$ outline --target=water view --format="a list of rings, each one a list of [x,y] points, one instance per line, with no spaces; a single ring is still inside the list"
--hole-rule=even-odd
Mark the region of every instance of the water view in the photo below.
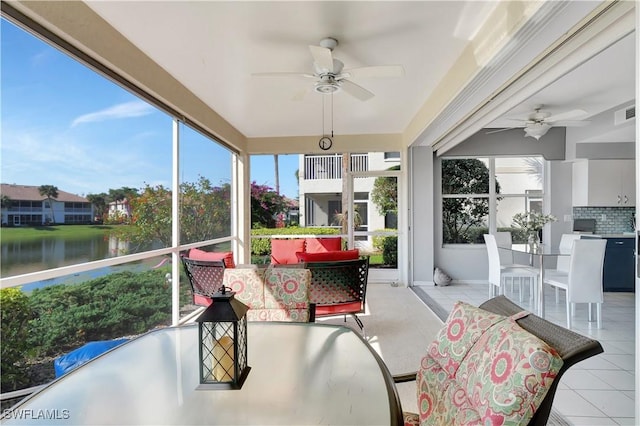
[[[130,248],[128,243],[114,236],[110,236],[108,232],[99,232],[92,235],[81,236],[44,237],[15,240],[14,238],[2,238],[0,245],[1,262],[0,267],[0,277],[4,278],[54,268],[110,258],[130,253]],[[157,258],[125,264],[107,267],[81,273],[35,282],[22,286],[23,291],[30,291],[36,288],[63,283],[68,284],[74,284],[116,272],[128,270],[143,271],[157,266],[163,259]]]

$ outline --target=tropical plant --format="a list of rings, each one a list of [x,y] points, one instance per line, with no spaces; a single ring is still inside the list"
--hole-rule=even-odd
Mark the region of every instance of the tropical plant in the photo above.
[[[556,217],[552,215],[546,215],[538,212],[532,211],[522,213],[518,213],[513,216],[513,222],[521,228],[523,229],[526,234],[536,233],[542,229],[545,224],[557,221]]]
[[[335,211],[333,217],[333,224],[340,226],[343,230],[347,230],[348,220],[348,211],[341,212]],[[354,228],[359,228],[362,224],[362,218],[359,212],[358,206],[356,204],[354,207],[354,215],[353,220],[354,224]]]
[[[489,212],[489,200],[485,197],[474,197],[474,194],[487,194],[489,190],[489,169],[480,159],[448,159],[442,161],[442,195],[465,194],[470,196],[452,197],[443,197],[442,204],[443,226],[443,242],[448,243],[465,243],[472,242],[473,229],[485,225],[485,219]],[[495,193],[500,193],[500,184],[496,181]]]
[[[101,193],[99,194],[87,194],[86,199],[94,206],[95,216],[100,218],[103,221],[108,210],[108,195],[105,193]]]
[[[397,177],[392,177],[382,176],[375,179],[373,188],[371,192],[371,199],[376,206],[380,215],[384,216],[390,213],[397,214],[398,203],[397,182]],[[389,168],[389,170],[400,170],[400,165]]]
[[[58,187],[51,185],[41,185],[38,189],[40,195],[46,197],[51,211],[51,222],[56,223],[54,210],[53,205],[53,199],[55,199],[59,196]]]
[[[278,215],[282,213],[286,213],[288,207],[288,203],[285,197],[279,194],[270,187],[266,185],[259,185],[254,181],[251,185],[251,215],[252,227],[257,228],[262,227],[275,228]]]

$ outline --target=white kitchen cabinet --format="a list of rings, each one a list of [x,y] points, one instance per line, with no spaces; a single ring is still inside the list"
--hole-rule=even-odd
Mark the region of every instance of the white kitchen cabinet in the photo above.
[[[574,206],[599,206],[630,207],[635,206],[635,160],[584,160],[573,163],[573,188],[572,193]]]

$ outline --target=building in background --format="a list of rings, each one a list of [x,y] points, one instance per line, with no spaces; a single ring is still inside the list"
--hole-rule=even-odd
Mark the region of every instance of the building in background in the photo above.
[[[1,184],[2,208],[2,226],[35,226],[49,224],[85,224],[92,223],[94,212],[93,206],[86,198],[60,190],[58,190],[58,196],[54,199],[49,200],[46,196],[41,195],[37,186],[10,184]]]

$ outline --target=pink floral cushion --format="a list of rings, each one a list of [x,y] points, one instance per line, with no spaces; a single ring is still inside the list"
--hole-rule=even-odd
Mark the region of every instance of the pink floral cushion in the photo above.
[[[249,309],[264,309],[264,296],[263,283],[266,270],[263,268],[246,269],[225,269],[223,281],[223,285],[230,288],[236,293],[234,297],[249,307]]]
[[[309,290],[311,278],[311,271],[307,269],[270,268],[266,271],[264,282],[265,286],[264,305],[266,309],[309,309]]]
[[[498,322],[502,321],[505,317],[472,306],[458,301],[454,306],[445,323],[428,349],[428,354],[448,373],[449,377],[454,377],[460,363],[470,349],[485,332],[489,328]]]
[[[239,268],[237,269],[225,269],[224,273],[223,284],[236,293],[234,297],[249,307],[247,314],[247,321],[276,321],[309,322],[310,316],[309,287],[312,273],[307,269],[269,268]]]
[[[428,353],[423,359],[416,379],[420,425],[462,424],[527,424],[542,401],[563,363],[557,352],[543,341],[520,327],[512,318],[500,316],[472,306],[462,302],[458,302]],[[469,334],[458,334],[458,326]],[[445,353],[452,357],[447,361]]]

